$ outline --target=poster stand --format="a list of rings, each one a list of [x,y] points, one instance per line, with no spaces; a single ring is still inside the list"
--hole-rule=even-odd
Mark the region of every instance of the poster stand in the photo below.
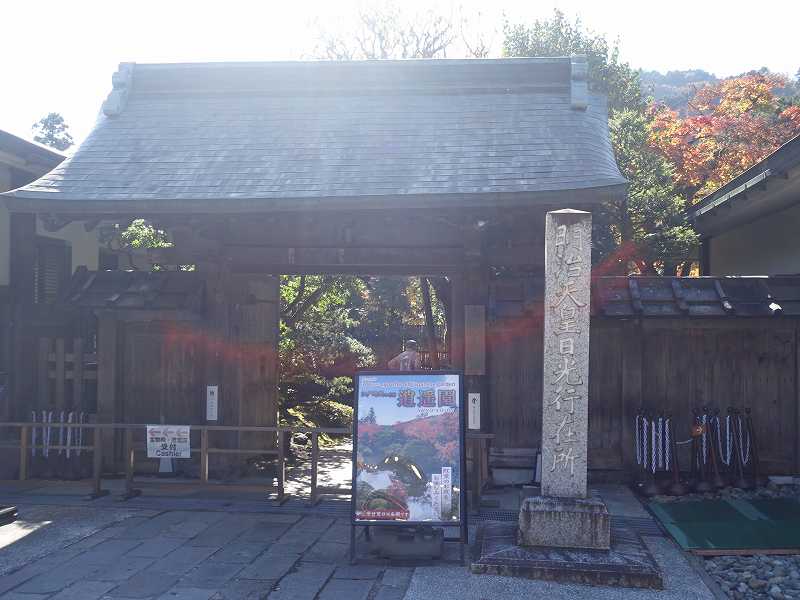
[[[458,537],[444,537],[445,542],[461,542],[461,560],[468,537],[466,493],[465,409],[462,372],[453,370],[425,371],[388,371],[358,371],[355,375],[355,388],[353,430],[352,480],[350,526],[350,562],[355,564],[357,528],[365,528],[367,539],[370,539],[370,528],[401,528],[408,532],[410,528],[458,528]],[[358,483],[360,471],[368,467],[381,476],[380,466],[386,465],[390,468],[396,468],[392,461],[408,465],[409,471],[418,477],[424,487],[431,486],[441,494],[443,489],[452,504],[452,494],[457,488],[458,500],[458,519],[445,520],[441,518],[442,507],[438,505],[439,519],[414,519],[410,508],[405,509],[406,515],[397,510],[375,511],[375,518],[365,517],[359,509]],[[456,443],[455,460],[458,466],[457,477],[452,466],[442,468],[442,474],[432,474],[430,483],[413,457],[399,457],[391,454],[383,456],[382,464],[361,465],[359,461],[359,425],[363,431],[372,428],[386,431],[400,429],[404,426],[425,420],[432,422],[453,415],[457,415],[457,431],[447,427],[438,434],[445,437],[444,443]],[[395,419],[398,411],[417,411],[417,417],[403,421]],[[394,501],[392,497],[377,490],[376,495],[388,502]],[[390,477],[394,485],[402,485],[398,478]],[[441,476],[451,481],[442,488]],[[372,448],[373,458],[376,450],[381,457],[382,448]],[[379,424],[382,417],[390,420]],[[431,402],[432,393],[435,400],[435,407]],[[425,407],[431,407],[429,417]],[[450,410],[441,406],[455,408]]]

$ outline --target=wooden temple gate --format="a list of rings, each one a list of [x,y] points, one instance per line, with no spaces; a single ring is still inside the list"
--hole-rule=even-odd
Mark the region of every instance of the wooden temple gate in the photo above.
[[[219,426],[275,428],[278,414],[278,287],[280,274],[415,275],[447,279],[448,362],[465,373],[465,392],[481,394],[481,429],[471,433],[472,464],[486,466],[478,448],[535,448],[540,443],[544,213],[566,208],[592,211],[605,202],[620,202],[626,192],[608,137],[605,99],[588,91],[585,59],[572,58],[472,61],[403,61],[181,65],[121,65],[100,121],[79,152],[49,175],[4,197],[13,214],[12,313],[22,316],[32,302],[36,219],[55,229],[77,220],[90,229],[101,224],[124,225],[143,217],[168,234],[172,247],[155,249],[147,257],[161,266],[161,273],[110,271],[79,274],[67,296],[73,308],[91,315],[97,338],[97,419],[104,422],[171,421],[204,425],[205,387],[219,385]],[[609,296],[597,296],[591,347],[590,468],[623,475],[634,451],[630,438],[633,412],[646,405],[678,412],[698,403],[721,404],[759,394],[771,416],[756,418],[770,469],[796,468],[800,455],[797,440],[798,394],[796,314],[787,303],[780,321],[736,306],[725,293],[715,295],[718,311],[691,312],[698,294],[666,279],[674,312],[648,312],[647,293],[624,279],[631,311],[614,312]],[[36,399],[36,357],[40,335],[16,322],[14,346],[18,349],[8,411],[12,418],[25,418]],[[243,431],[225,442],[230,448],[262,445],[264,433]]]

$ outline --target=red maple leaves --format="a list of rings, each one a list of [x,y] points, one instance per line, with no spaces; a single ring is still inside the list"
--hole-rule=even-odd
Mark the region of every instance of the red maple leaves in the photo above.
[[[675,182],[688,198],[695,200],[707,195],[771,153],[781,145],[800,132],[800,106],[784,107],[774,91],[786,85],[786,79],[779,75],[758,73],[729,79],[700,88],[689,102],[686,116],[659,103],[651,106],[651,146],[671,162],[675,169]]]

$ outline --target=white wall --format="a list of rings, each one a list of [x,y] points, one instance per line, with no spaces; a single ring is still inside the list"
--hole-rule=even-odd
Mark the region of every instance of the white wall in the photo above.
[[[84,227],[83,222],[73,222],[56,232],[50,232],[45,230],[40,220],[37,218],[37,234],[46,237],[65,240],[70,243],[72,256],[72,272],[79,266],[85,266],[90,270],[97,270],[99,259],[99,246],[97,236],[97,229],[87,232]]]
[[[79,266],[83,265],[92,270],[97,270],[99,258],[99,244],[97,238],[97,231],[86,232],[82,222],[73,222],[57,232],[49,232],[45,230],[41,222],[37,219],[37,235],[65,240],[70,243],[72,255],[72,272]],[[10,270],[10,213],[0,199],[0,286],[9,286]],[[0,189],[3,184],[3,169],[0,165]]]
[[[752,223],[741,226],[711,239],[710,248],[710,263],[711,275],[777,275],[800,274],[800,204],[787,209],[767,216]]]

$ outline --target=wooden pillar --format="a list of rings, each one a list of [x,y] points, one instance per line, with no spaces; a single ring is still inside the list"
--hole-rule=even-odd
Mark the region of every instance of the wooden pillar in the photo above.
[[[98,423],[111,423],[116,421],[119,417],[117,409],[118,369],[118,323],[114,314],[109,311],[100,311],[97,315],[97,419]],[[115,458],[114,448],[115,440],[118,434],[115,430],[108,429],[102,437],[102,454],[104,463],[109,469],[113,466]]]
[[[626,476],[634,473],[635,467],[635,425],[634,421],[642,402],[643,360],[643,335],[641,323],[638,319],[624,322],[622,334],[622,360],[621,401],[620,446],[621,460]]]
[[[279,277],[266,275],[257,279],[250,277],[246,279],[234,278],[239,296],[231,308],[231,337],[235,344],[239,358],[235,378],[238,388],[231,391],[237,404],[238,424],[246,426],[276,426],[278,421],[278,367]],[[244,447],[274,446],[274,437],[257,434],[241,434],[239,443]]]
[[[463,273],[455,274],[451,278],[451,315],[450,356],[450,362],[454,369],[464,369],[464,303],[465,284]]]
[[[36,216],[32,214],[19,214],[11,213],[10,218],[10,276],[9,280],[11,325],[10,330],[11,348],[9,382],[10,413],[13,418],[26,419],[30,417],[29,413],[35,394],[36,355],[37,345],[30,328],[26,326],[34,313],[36,248]]]

